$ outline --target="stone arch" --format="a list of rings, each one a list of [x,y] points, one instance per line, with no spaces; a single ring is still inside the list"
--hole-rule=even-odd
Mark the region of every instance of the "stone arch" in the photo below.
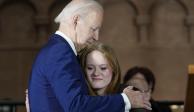
[[[32,4],[28,2],[20,0],[21,1],[10,1],[4,2],[1,8],[0,13],[0,28],[1,32],[0,43],[7,44],[25,44],[34,43],[36,39],[36,35],[35,28],[33,23],[36,11]],[[11,32],[13,33],[10,33]]]
[[[135,13],[138,14],[138,10],[136,5],[130,0],[127,0],[128,4],[133,8]]]
[[[181,0],[176,0],[178,4],[179,2],[180,6],[182,6],[183,9],[186,15],[190,14],[189,13],[189,10],[185,3]]]
[[[187,30],[184,24],[185,16],[186,18],[186,13],[187,13],[181,3],[176,1],[178,0],[171,0],[167,1],[161,1],[157,2],[152,10],[151,14],[152,20],[151,31],[150,29],[151,36],[150,34],[151,42],[153,42],[155,44],[163,46],[176,46],[183,45],[188,43],[188,35],[186,30]]]
[[[12,0],[2,0],[0,3],[0,10],[1,10],[8,5],[13,4],[21,3],[22,5],[22,3],[25,4],[31,8],[36,14],[37,12],[37,8],[36,10],[35,4],[32,4],[34,3],[29,0],[28,1],[24,0],[10,1]]]
[[[50,33],[52,33],[57,30],[58,26],[54,21],[55,18],[60,12],[68,3],[69,2],[71,1],[69,0],[64,1],[66,0],[56,0],[49,8],[50,20],[51,22]]]
[[[119,44],[119,43],[123,45],[122,43],[128,43],[128,45],[133,43],[136,42],[137,36],[137,29],[134,23],[137,14],[136,10],[132,4],[131,6],[131,3],[122,0],[122,1],[117,2],[113,3],[110,3],[110,5],[105,5],[104,10],[105,11],[104,16],[104,20],[102,26],[102,28],[100,34],[100,36],[103,37],[99,39],[101,40],[108,43],[113,44]],[[115,41],[116,40],[118,41]]]
[[[137,14],[135,7],[130,3],[124,0],[120,0],[116,2],[109,2],[109,4],[104,6],[104,19],[101,30],[100,31],[100,38],[99,38],[103,43],[107,44],[113,48],[116,54],[118,54],[121,56],[117,58],[121,64],[122,71],[125,71],[129,65],[129,63],[126,63],[126,60],[129,60],[130,57],[129,56],[131,52],[130,52],[129,48],[136,44],[138,40],[136,39],[138,38],[137,29],[135,22],[135,21]]]

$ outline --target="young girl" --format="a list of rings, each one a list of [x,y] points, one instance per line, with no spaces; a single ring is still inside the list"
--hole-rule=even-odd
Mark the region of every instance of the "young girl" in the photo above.
[[[101,43],[95,43],[87,46],[84,49],[80,51],[79,55],[80,63],[85,73],[86,82],[87,82],[90,94],[91,95],[103,95],[112,94],[118,92],[121,76],[119,64],[117,59],[112,49],[108,46]]]

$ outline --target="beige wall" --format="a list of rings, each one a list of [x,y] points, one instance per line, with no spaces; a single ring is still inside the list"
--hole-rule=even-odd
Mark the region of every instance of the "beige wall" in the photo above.
[[[119,59],[120,64],[122,68],[123,76],[128,68],[138,65],[139,66],[146,66],[153,70],[156,76],[157,83],[156,85],[156,89],[154,93],[154,98],[160,100],[184,100],[185,96],[185,92],[187,80],[187,64],[194,63],[193,56],[194,56],[193,47],[194,32],[193,27],[194,19],[192,5],[194,5],[192,1],[170,0],[165,1],[163,0],[132,0],[128,1],[124,0],[113,0],[115,1],[105,3],[105,18],[102,30],[101,31],[101,40],[106,43],[112,46],[117,54]]]
[[[128,68],[137,65],[150,67],[156,75],[157,82],[154,98],[160,100],[184,100],[187,80],[187,65],[194,62],[194,8],[194,0],[112,0],[98,0],[103,4],[105,11],[104,21],[100,36],[101,41],[113,47],[118,57],[122,70],[122,74],[124,74]],[[68,0],[47,0],[47,2],[38,0],[18,0],[18,2],[13,2],[6,0],[2,0],[0,3],[0,90],[1,88],[0,97],[1,98],[7,97],[15,99],[24,99],[24,91],[27,85],[29,74],[33,60],[37,52],[46,41],[49,35],[56,30],[57,25],[53,23],[53,19],[56,15],[65,5]]]

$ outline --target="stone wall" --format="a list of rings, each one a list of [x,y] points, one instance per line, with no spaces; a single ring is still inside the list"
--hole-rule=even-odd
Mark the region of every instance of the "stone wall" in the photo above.
[[[105,10],[104,22],[100,34],[100,40],[105,43],[113,47],[118,57],[122,70],[123,76],[127,69],[136,65],[141,66],[146,66],[153,70],[156,76],[157,82],[154,94],[154,98],[160,100],[184,100],[187,80],[187,65],[194,62],[194,4],[194,0],[98,0],[102,3]],[[0,3],[0,90],[1,88],[0,98],[24,99],[24,92],[27,85],[29,75],[33,60],[36,54],[41,47],[47,40],[50,34],[56,30],[57,26],[53,21],[54,18],[59,12],[70,0],[1,0]]]

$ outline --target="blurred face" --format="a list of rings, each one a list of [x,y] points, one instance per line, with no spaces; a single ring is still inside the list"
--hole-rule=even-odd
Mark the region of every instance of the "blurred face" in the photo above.
[[[145,78],[141,73],[138,73],[132,77],[127,83],[128,84],[137,88],[143,92],[146,93],[149,99],[151,98],[151,90]]]
[[[98,40],[99,32],[101,25],[103,17],[103,16],[102,12],[98,11],[94,11],[84,17],[80,18],[80,20],[78,21],[76,30],[77,34],[77,44],[81,46],[81,47],[85,47],[83,45],[94,42],[94,41]]]
[[[96,50],[88,54],[87,59],[85,71],[86,71],[87,78],[93,89],[98,90],[103,90],[103,92],[111,81],[112,79],[112,70],[107,60],[104,55],[100,52]]]

